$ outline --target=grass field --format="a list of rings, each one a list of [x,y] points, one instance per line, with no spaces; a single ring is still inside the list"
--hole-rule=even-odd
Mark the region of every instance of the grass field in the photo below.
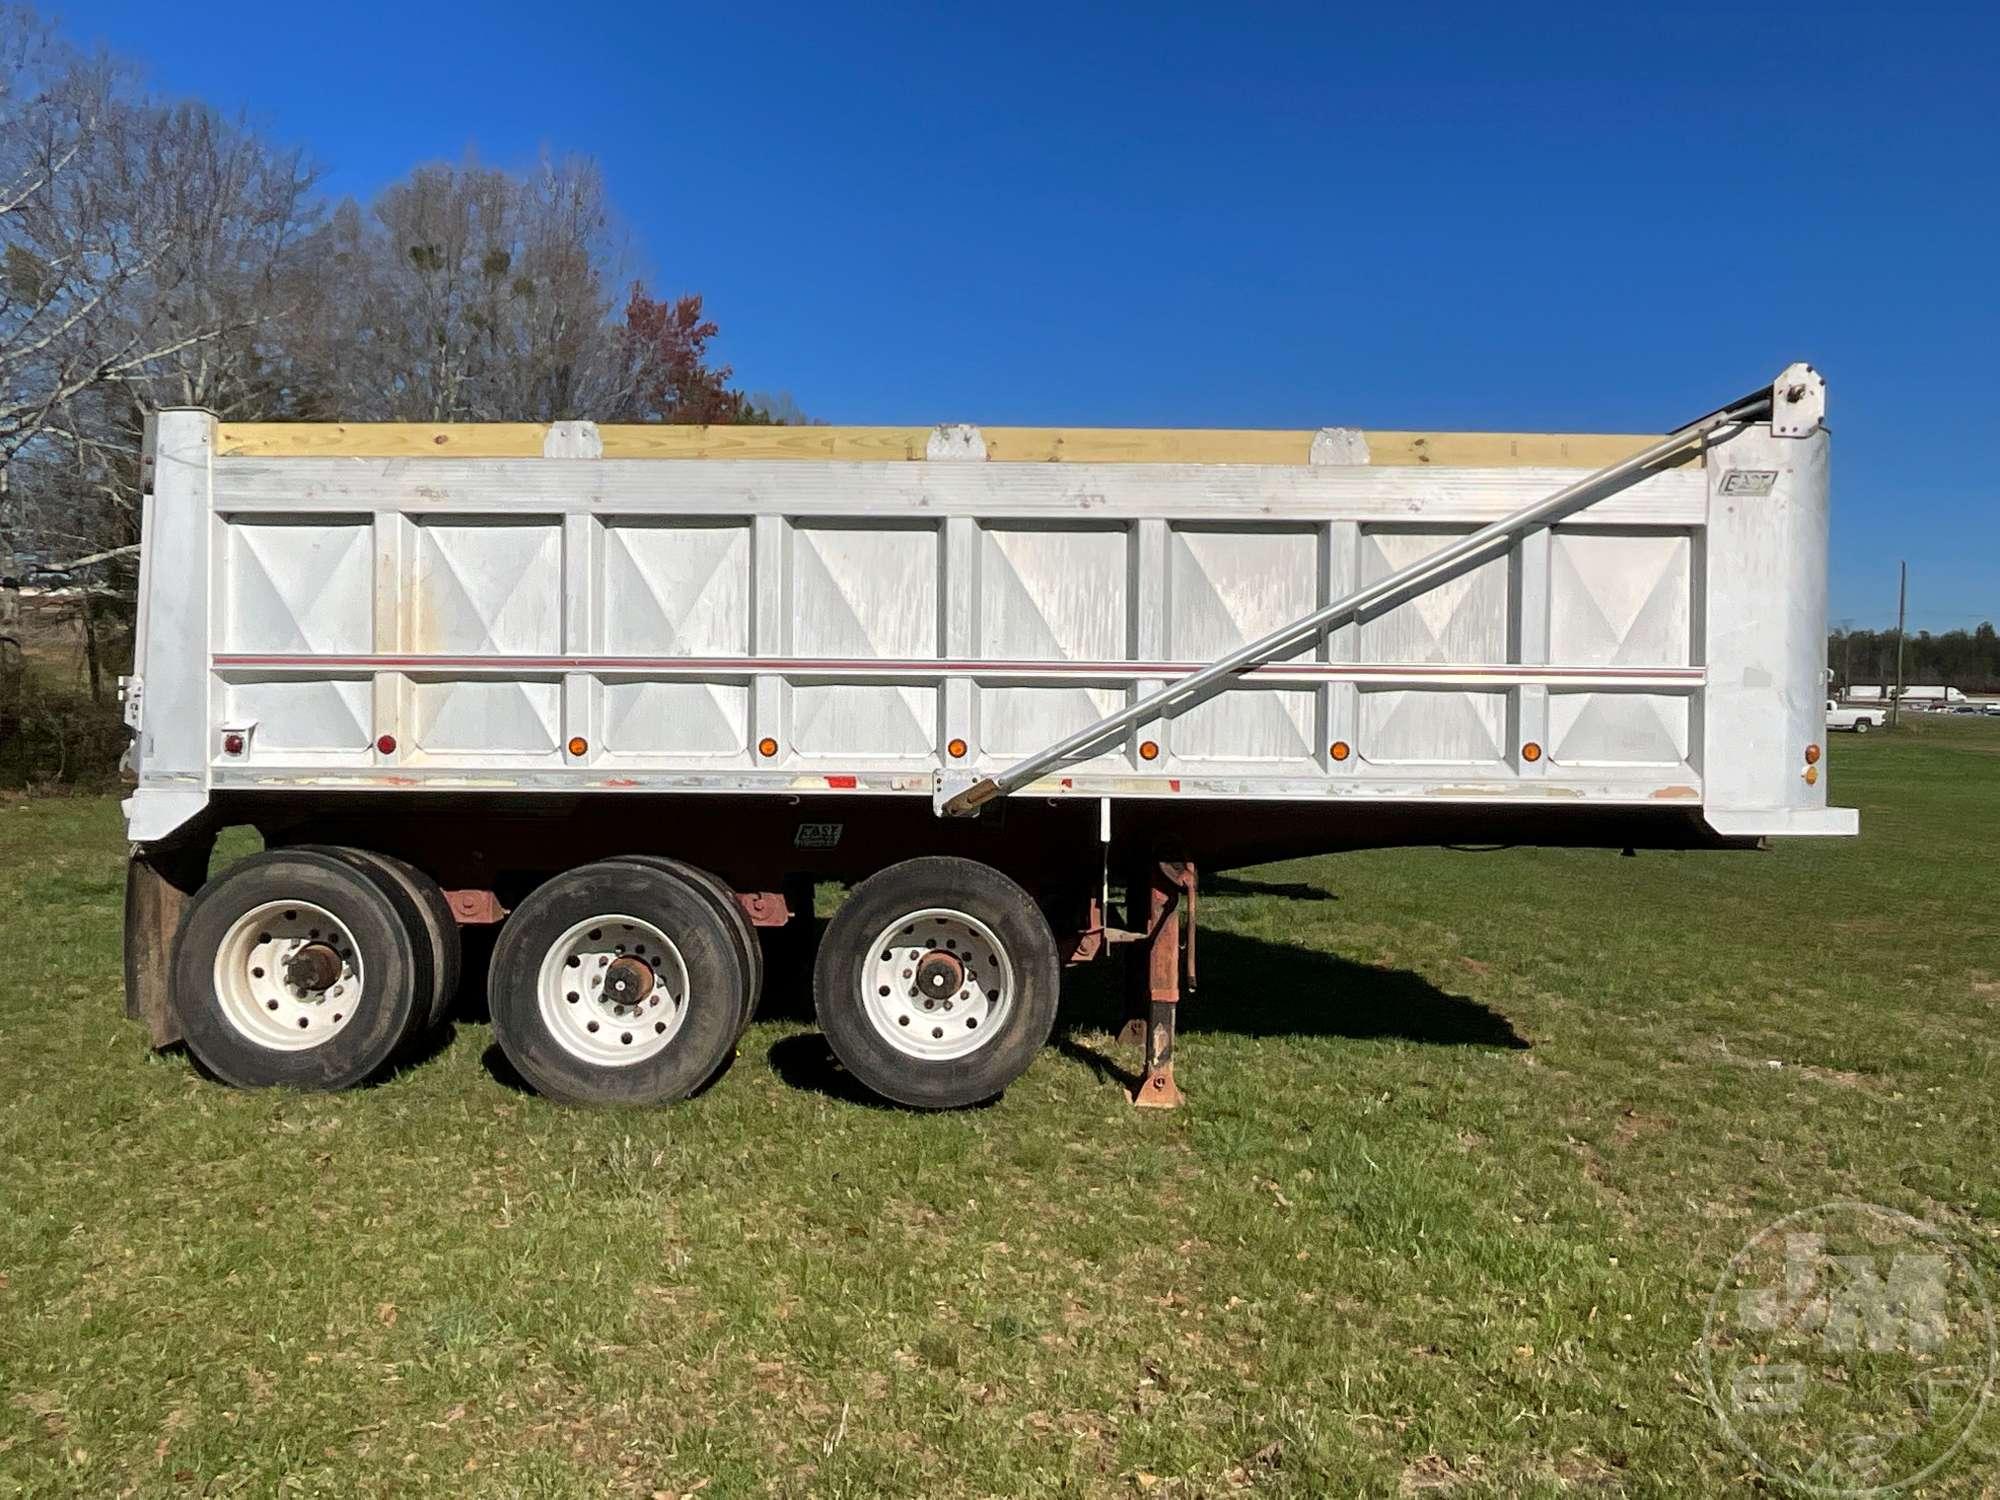
[[[487,1026],[467,1018],[440,1052],[377,1087],[336,1098],[237,1094],[201,1081],[182,1055],[152,1055],[119,1010],[120,829],[111,799],[0,801],[0,1495],[1152,1495],[1728,1491],[1750,1472],[1705,1408],[1694,1356],[1709,1290],[1736,1247],[1777,1215],[1837,1197],[1884,1203],[1953,1230],[2000,1288],[2000,724],[1957,721],[1831,745],[1834,799],[1863,809],[1863,838],[1728,855],[1413,850],[1300,862],[1224,877],[1203,906],[1202,989],[1188,1007],[1180,1064],[1191,1107],[1156,1116],[1126,1106],[1106,977],[1077,978],[1057,1042],[997,1106],[950,1116],[913,1116],[855,1098],[804,1020],[761,1020],[731,1072],[703,1098],[657,1113],[586,1113],[544,1105],[498,1076]],[[1931,1493],[1978,1493],[2000,1474],[2000,1419],[1990,1418]]]

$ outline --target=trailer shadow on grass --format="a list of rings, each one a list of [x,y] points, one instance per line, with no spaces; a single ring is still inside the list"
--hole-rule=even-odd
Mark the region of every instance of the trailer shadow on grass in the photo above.
[[[766,1054],[769,1065],[786,1086],[805,1092],[817,1093],[834,1100],[883,1110],[909,1112],[907,1107],[878,1096],[849,1074],[833,1054],[823,1034],[815,1030],[786,1036],[773,1043]],[[999,1102],[997,1098],[966,1107],[974,1111],[990,1108]]]
[[[1206,928],[1197,939],[1202,985],[1181,1007],[1182,1033],[1231,1033],[1254,1037],[1315,1036],[1519,1050],[1530,1046],[1506,1017],[1477,1000],[1442,990],[1414,972],[1357,962],[1308,948]],[[1067,971],[1052,1047],[1128,1090],[1137,1083],[1137,1072],[1081,1038],[1116,1031],[1121,1020],[1120,967],[1115,959]],[[887,1107],[842,1070],[817,1031],[785,1036],[771,1047],[768,1061],[785,1084],[845,1101]],[[782,982],[775,974],[761,1015],[810,1020],[809,977]]]
[[[1264,896],[1311,903],[1334,902],[1340,899],[1339,895],[1314,884],[1298,881],[1270,881],[1228,874],[1202,876],[1198,892],[1203,896]]]
[[[1505,1016],[1473,998],[1444,991],[1414,971],[1359,962],[1312,948],[1203,927],[1197,938],[1199,985],[1182,1003],[1178,1024],[1184,1033],[1223,1032],[1255,1037],[1320,1036],[1525,1050],[1529,1045]],[[1070,971],[1057,1033],[1117,1029],[1122,1019],[1119,960]]]
[[[1313,1036],[1517,1050],[1531,1046],[1505,1016],[1475,999],[1443,990],[1413,971],[1363,963],[1311,948],[1205,927],[1198,934],[1199,988],[1183,1002],[1178,1023],[1184,1034],[1229,1033],[1251,1037]],[[1137,1072],[1080,1038],[1117,1031],[1121,1021],[1122,954],[1066,971],[1052,1047],[1128,1089],[1137,1081]],[[765,934],[766,978],[757,1020],[813,1024],[811,960],[821,919],[793,930]],[[848,1102],[896,1109],[870,1093],[841,1068],[817,1030],[787,1035],[771,1045],[767,1060],[786,1086]],[[465,979],[455,1014],[461,1020],[486,1021],[485,978],[492,932],[468,928]],[[510,1087],[527,1090],[496,1045],[482,1059],[491,1075]],[[1300,886],[1297,899],[1325,899],[1321,894]]]

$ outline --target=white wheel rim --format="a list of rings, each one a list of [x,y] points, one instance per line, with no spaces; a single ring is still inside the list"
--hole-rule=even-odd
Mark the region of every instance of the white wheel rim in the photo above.
[[[673,1042],[687,1016],[690,984],[686,967],[675,944],[654,924],[627,914],[607,913],[576,922],[546,952],[538,973],[538,1002],[543,1023],[558,1045],[574,1058],[598,1067],[628,1067],[656,1056]],[[633,994],[629,1003],[608,992],[622,977],[612,966],[622,960],[636,961],[650,976],[644,994]]]
[[[220,943],[214,965],[214,987],[224,1018],[237,1033],[256,1046],[276,1051],[298,1052],[322,1045],[347,1027],[362,1003],[365,991],[364,965],[350,931],[326,909],[306,901],[274,901],[261,904],[234,920]],[[319,989],[294,982],[295,966],[308,948],[328,951],[338,971]]]
[[[976,918],[953,908],[926,908],[898,919],[878,933],[862,967],[864,1012],[875,1031],[900,1054],[931,1061],[946,1061],[968,1055],[986,1045],[1001,1030],[1014,1002],[1015,975],[1008,950],[991,928]]]

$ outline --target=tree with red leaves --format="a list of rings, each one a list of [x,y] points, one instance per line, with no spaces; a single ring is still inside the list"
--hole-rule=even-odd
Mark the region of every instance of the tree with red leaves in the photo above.
[[[692,294],[668,300],[649,297],[641,284],[633,283],[619,334],[621,353],[629,373],[625,399],[631,420],[697,424],[767,424],[771,419],[730,386],[732,367],[707,364],[707,345],[719,332],[716,322],[704,316],[702,295]]]

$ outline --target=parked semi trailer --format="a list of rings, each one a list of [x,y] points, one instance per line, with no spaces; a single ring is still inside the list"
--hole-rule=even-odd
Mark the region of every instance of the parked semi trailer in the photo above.
[[[1959,688],[1942,685],[1913,685],[1899,689],[1874,685],[1863,685],[1850,688],[1846,696],[1849,701],[1859,703],[1885,703],[1892,700],[1915,706],[1956,706],[1968,701],[1966,696]]]
[[[1197,872],[1329,851],[1479,841],[1624,848],[1744,849],[1772,837],[1855,833],[1855,814],[1827,806],[1823,740],[1828,447],[1822,378],[1802,366],[1664,437],[1244,431],[230,424],[198,409],[161,412],[148,439],[136,668],[124,704],[135,737],[126,928],[127,1009],[230,1084],[335,1088],[367,1080],[448,1013],[466,924],[499,924],[486,986],[497,1041],[532,1086],[560,1100],[658,1102],[689,1094],[725,1066],[758,1000],[762,929],[809,917],[812,881],[853,884],[820,939],[812,978],[818,1020],[841,1063],[881,1096],[941,1108],[991,1098],[1029,1066],[1051,1031],[1063,965],[1124,954],[1128,1043],[1141,1048],[1138,1103],[1174,1104],[1175,1008],[1193,971]],[[250,825],[265,848],[208,879],[216,831]]]

